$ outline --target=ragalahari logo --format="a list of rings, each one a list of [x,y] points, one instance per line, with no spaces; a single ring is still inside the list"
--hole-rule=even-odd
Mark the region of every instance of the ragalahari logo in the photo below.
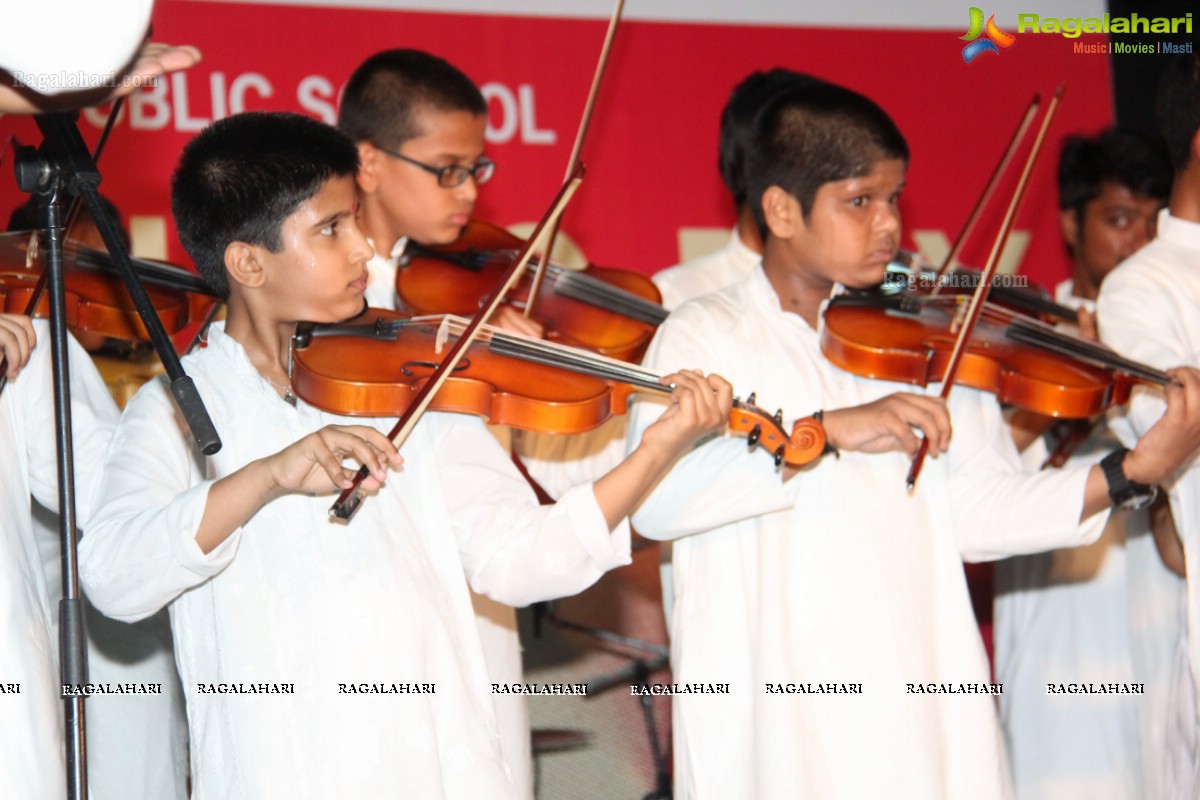
[[[970,7],[969,12],[970,16],[969,31],[959,39],[969,42],[963,49],[962,53],[964,62],[969,63],[982,53],[987,52],[999,53],[999,48],[1009,48],[1015,41],[1015,36],[999,29],[994,20],[994,14],[988,17],[985,25],[983,11],[976,7]],[[979,38],[983,34],[986,38]]]

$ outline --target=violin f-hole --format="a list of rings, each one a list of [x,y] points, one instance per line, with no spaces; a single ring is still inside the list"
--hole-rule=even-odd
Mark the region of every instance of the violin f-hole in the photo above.
[[[421,360],[410,360],[401,365],[401,373],[408,378],[414,375],[413,367],[422,367],[433,370],[437,368],[439,363]],[[464,371],[470,368],[470,358],[463,357],[454,367],[452,371]]]

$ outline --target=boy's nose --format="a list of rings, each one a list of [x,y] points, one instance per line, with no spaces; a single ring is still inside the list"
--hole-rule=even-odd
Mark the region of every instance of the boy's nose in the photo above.
[[[464,182],[454,189],[456,198],[463,202],[474,203],[478,195],[478,185],[473,175],[469,175]]]
[[[372,258],[375,254],[374,249],[363,232],[356,225],[354,229],[354,234],[351,240],[351,258],[353,262],[366,261]]]
[[[891,232],[899,232],[901,226],[899,210],[896,206],[889,204],[876,216],[876,224],[877,228]]]

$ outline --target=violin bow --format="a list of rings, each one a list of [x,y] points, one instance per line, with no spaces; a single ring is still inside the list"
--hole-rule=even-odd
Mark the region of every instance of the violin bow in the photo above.
[[[1040,94],[1035,93],[1024,114],[984,189],[958,235],[951,249],[945,258],[937,273],[937,279],[930,295],[938,295],[942,286],[942,278],[952,269],[982,213],[999,183],[1000,178],[1006,171],[1020,143],[1024,138],[1040,104]]]
[[[609,56],[623,9],[624,0],[617,0],[596,67],[575,140],[568,162],[565,180],[569,180],[580,162],[582,151],[606,68]],[[533,276],[523,314],[527,318],[531,317],[535,307],[546,269],[550,262],[559,226],[559,221],[557,216],[549,228],[546,246],[542,251],[544,255],[539,259]]]
[[[115,100],[92,157],[97,164],[125,99],[123,96]],[[33,317],[48,285],[50,272],[48,268],[43,270],[37,281],[24,311],[24,316]],[[66,216],[65,233],[69,233],[77,217],[82,201],[81,196],[77,195],[73,198]],[[31,233],[30,243],[27,252],[27,267],[37,256],[38,246],[37,229]],[[7,359],[3,357],[0,361],[0,395],[7,386]]]
[[[1051,100],[1023,169],[988,258],[965,314],[944,375],[940,398],[947,400],[966,350],[966,345],[984,308],[987,291],[998,266],[1000,256],[1028,186],[1028,181],[1045,140],[1045,136],[1054,117],[1065,87],[1060,85]],[[918,451],[912,462],[906,481],[906,486],[909,493],[913,492],[928,450],[928,438],[923,438]]]
[[[489,301],[471,320],[464,331],[421,389],[388,435],[398,449],[403,444],[446,380],[453,372],[470,346],[478,337],[487,321],[497,308],[507,293],[524,272],[536,249],[544,240],[550,225],[558,219],[582,179],[583,165],[579,165],[559,190],[552,204],[520,252],[519,256],[506,274],[498,291],[492,293]],[[365,495],[359,487],[370,471],[364,464],[356,473],[351,486],[342,491],[328,512],[331,520],[348,522],[361,505]]]

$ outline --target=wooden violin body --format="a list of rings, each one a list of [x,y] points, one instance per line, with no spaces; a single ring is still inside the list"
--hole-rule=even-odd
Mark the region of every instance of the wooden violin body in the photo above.
[[[122,340],[141,341],[149,338],[145,327],[107,254],[69,241],[64,249],[66,308],[67,325],[74,330],[95,333]],[[177,333],[199,319],[205,307],[213,301],[211,290],[195,275],[180,268],[158,262],[135,259],[134,264],[147,286],[147,291],[162,323],[168,334]],[[45,249],[39,248],[32,258],[28,257],[31,239],[30,232],[0,233],[0,309],[7,313],[24,314],[45,268]],[[45,317],[49,309],[49,296],[43,295],[34,314]]]
[[[318,328],[309,342],[293,349],[292,389],[305,401],[324,410],[348,416],[388,417],[403,414],[440,360],[440,318],[412,319],[398,312],[373,309],[347,325]],[[614,413],[624,413],[630,388],[613,391],[605,380],[539,364],[524,363],[516,370],[511,359],[490,353],[487,341],[473,342],[463,362],[439,392],[432,409],[478,415],[497,424],[552,433],[580,433],[599,426]]]
[[[434,397],[429,409],[478,415],[491,422],[544,433],[569,434],[585,432],[626,411],[630,394],[636,391],[670,392],[654,376],[635,366],[560,345],[492,330],[471,344],[463,360]],[[342,415],[381,417],[400,415],[410,406],[436,367],[450,337],[455,336],[463,321],[441,316],[412,318],[397,312],[373,309],[345,324],[318,327],[304,326],[292,342],[292,388],[300,398],[319,408]],[[768,415],[746,403],[736,403],[729,426],[750,436],[750,445],[760,445],[775,454],[778,461],[800,466],[822,453],[825,441],[822,426],[813,419],[799,420],[790,436],[781,430],[782,414]]]
[[[533,314],[546,326],[548,338],[626,361],[638,361],[667,312],[659,305],[661,297],[651,280],[635,272],[590,266],[580,272],[549,265]],[[434,248],[410,242],[397,275],[397,293],[404,305],[416,315],[435,314],[474,315],[524,242],[496,225],[474,219],[455,243]],[[533,266],[510,295],[510,301],[522,308],[528,297]]]
[[[1128,400],[1132,387],[1141,382],[1165,384],[1166,375],[1121,358],[1101,345],[1053,331],[1049,326],[989,304],[969,341],[955,383],[994,393],[1003,402],[1055,417],[1087,418]],[[832,363],[856,375],[923,386],[942,381],[955,341],[964,297],[951,295],[932,298],[906,294],[889,296],[861,291],[834,298],[825,310],[820,347]]]

